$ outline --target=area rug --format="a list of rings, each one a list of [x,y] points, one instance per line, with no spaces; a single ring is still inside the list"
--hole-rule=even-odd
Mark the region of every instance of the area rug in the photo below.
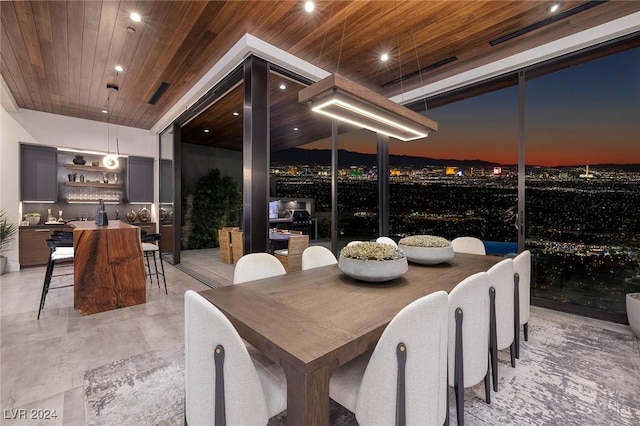
[[[499,393],[492,393],[492,403],[488,406],[484,401],[484,388],[481,384],[465,391],[465,421],[467,425],[609,425],[630,426],[640,424],[640,346],[637,339],[627,335],[569,321],[551,320],[532,314],[530,321],[530,341],[522,343],[520,356],[515,369],[510,367],[508,352],[500,353],[499,378]],[[86,425],[183,425],[184,361],[183,352],[163,353],[155,351],[128,358],[87,371],[84,380]],[[356,426],[357,422],[353,414],[331,401],[330,422],[331,426]],[[270,420],[269,426],[285,426],[286,412]],[[451,424],[456,425],[454,398],[450,392]]]

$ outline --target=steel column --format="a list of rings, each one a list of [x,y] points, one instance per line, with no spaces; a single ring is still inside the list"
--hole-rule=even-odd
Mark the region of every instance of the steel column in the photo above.
[[[269,225],[268,212],[270,151],[269,118],[268,63],[260,58],[252,56],[245,60],[244,64],[243,141],[243,227],[244,253],[267,252],[268,246],[268,229]]]
[[[378,133],[376,136],[377,144],[377,158],[378,180],[378,220],[379,236],[389,236],[389,212],[390,208],[389,197],[389,136]]]

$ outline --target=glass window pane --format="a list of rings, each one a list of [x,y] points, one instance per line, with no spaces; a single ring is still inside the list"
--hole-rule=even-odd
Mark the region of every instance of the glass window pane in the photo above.
[[[638,175],[640,161],[638,113],[640,109],[640,49],[636,48],[526,81],[526,153],[527,175],[526,181],[527,245],[533,255],[532,296],[614,314],[623,314],[625,310],[625,292],[640,291],[638,269],[640,222],[640,191]]]
[[[515,86],[446,105],[429,111],[428,116],[438,122],[439,131],[431,133],[428,138],[410,142],[390,141],[391,166],[390,201],[390,226],[392,235],[430,234],[452,239],[458,236],[474,236],[484,241],[489,252],[501,254],[517,251],[517,231],[515,227],[515,208],[517,204],[518,118],[518,94]]]

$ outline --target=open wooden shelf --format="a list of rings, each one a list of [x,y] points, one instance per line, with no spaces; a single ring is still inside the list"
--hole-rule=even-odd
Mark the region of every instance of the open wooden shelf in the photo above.
[[[84,187],[101,188],[118,189],[122,189],[124,185],[120,184],[101,183],[95,182],[77,182],[73,181],[71,182],[66,182],[64,183],[68,186],[75,187]]]
[[[66,164],[66,168],[69,170],[90,171],[92,172],[115,173],[120,173],[122,168],[111,169],[101,166],[80,165],[74,164]]]

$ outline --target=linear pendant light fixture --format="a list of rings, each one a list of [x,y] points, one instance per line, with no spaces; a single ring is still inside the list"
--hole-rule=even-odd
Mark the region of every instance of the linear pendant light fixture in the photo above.
[[[409,141],[427,137],[430,131],[437,131],[438,127],[436,122],[420,114],[394,102],[381,95],[342,76],[335,73],[299,91],[299,103],[309,104],[313,111],[336,119],[351,124],[404,141]]]

